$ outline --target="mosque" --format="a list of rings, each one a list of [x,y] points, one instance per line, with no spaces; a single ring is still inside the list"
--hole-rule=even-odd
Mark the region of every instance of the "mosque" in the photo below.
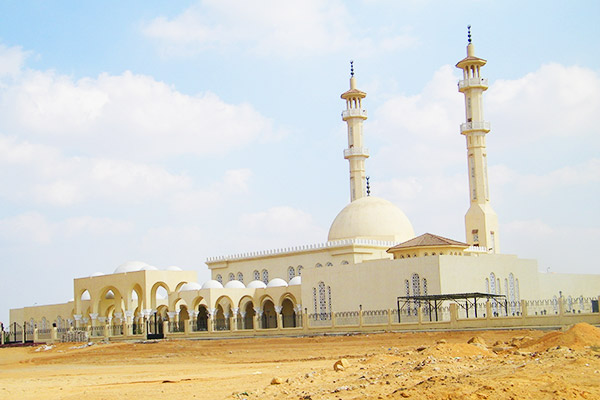
[[[529,300],[565,298],[567,310],[574,310],[584,298],[597,298],[600,294],[600,275],[551,274],[538,272],[537,261],[501,253],[498,219],[491,205],[488,181],[486,136],[490,131],[490,123],[484,120],[483,93],[488,89],[488,80],[481,75],[487,60],[476,57],[470,34],[466,57],[455,65],[463,71],[463,79],[458,82],[458,90],[465,97],[465,122],[460,125],[460,132],[466,139],[470,206],[465,217],[465,242],[427,233],[416,236],[409,218],[390,201],[370,195],[364,165],[370,153],[363,142],[363,123],[368,118],[363,102],[367,94],[359,89],[352,68],[349,87],[340,97],[346,102],[342,117],[348,128],[348,148],[343,152],[349,163],[350,203],[333,219],[326,242],[295,247],[208,258],[207,263],[212,279],[203,283],[197,283],[197,272],[171,267],[161,270],[142,262],[127,262],[108,274],[98,273],[74,280],[73,300],[63,304],[27,307],[10,311],[11,323],[26,323],[43,331],[52,326],[62,329],[80,329],[86,327],[94,335],[118,334],[133,335],[147,329],[147,333],[161,331],[156,325],[164,321],[180,323],[188,320],[191,331],[293,328],[303,325],[302,316],[326,323],[334,313],[389,309],[396,306],[398,298],[467,293],[502,295],[513,311],[522,299]]]

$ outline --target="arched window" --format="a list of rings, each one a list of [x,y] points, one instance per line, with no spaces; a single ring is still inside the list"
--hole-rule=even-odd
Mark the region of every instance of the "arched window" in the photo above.
[[[321,268],[322,266],[322,264],[318,263],[314,266],[317,268]]]
[[[317,289],[315,288],[313,288],[313,297],[314,309],[314,313],[316,314],[318,313],[317,302]]]
[[[409,295],[410,297],[410,286],[409,281],[407,278],[405,281],[405,290],[407,298]]]
[[[425,278],[422,279],[423,285],[423,293],[424,295],[428,295],[428,290],[427,279]]]
[[[297,272],[298,276],[301,276],[301,271],[303,270],[303,266],[301,265],[300,264],[297,268]]]
[[[334,265],[330,262],[327,262],[326,265],[326,267],[330,267]]]
[[[268,270],[264,269],[262,271],[262,279],[263,283],[268,284],[269,280],[269,275]]]
[[[232,281],[235,280],[235,276],[234,273],[229,273],[229,277],[228,281]]]
[[[238,272],[237,276],[237,280],[243,283],[244,281],[244,277],[242,272]]]
[[[509,279],[508,277],[509,283],[509,287],[508,292],[509,290],[508,297],[510,302],[514,302],[516,301],[515,290],[515,282],[513,273],[509,273]]]
[[[223,279],[221,275],[219,274],[217,274],[216,279],[218,282],[222,284],[223,283]]]
[[[520,298],[519,281],[518,279],[515,279],[515,297],[516,301],[520,301],[521,300]]]
[[[489,279],[487,278],[485,278],[485,287],[486,293],[490,293],[490,288]]]
[[[341,262],[341,265],[347,265],[350,263],[348,261],[344,260]]]
[[[260,274],[258,270],[254,270],[253,275],[254,280],[259,281],[260,279]]]
[[[332,311],[332,302],[331,287],[329,286],[327,287],[328,295],[328,300],[329,312],[331,315]]]
[[[295,273],[294,267],[290,266],[288,269],[288,280],[291,280],[296,276]]]

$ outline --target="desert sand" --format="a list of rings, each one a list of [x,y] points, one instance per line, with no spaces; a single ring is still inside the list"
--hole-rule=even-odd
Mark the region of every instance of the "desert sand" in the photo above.
[[[23,348],[0,348],[0,399],[7,399],[247,399],[506,399],[600,399],[600,329],[586,324],[579,324],[561,331],[521,330],[396,333],[290,338],[174,341],[93,344],[65,343],[50,346],[40,345]]]

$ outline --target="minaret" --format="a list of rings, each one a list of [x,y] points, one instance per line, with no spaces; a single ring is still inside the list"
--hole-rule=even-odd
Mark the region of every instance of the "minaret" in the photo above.
[[[342,119],[347,122],[348,128],[348,148],[344,150],[344,158],[349,160],[350,180],[350,202],[366,196],[366,184],[365,161],[369,156],[368,149],[363,147],[363,121],[367,119],[367,114],[366,110],[362,108],[362,99],[366,98],[366,93],[356,89],[356,81],[354,75],[353,61],[351,66],[350,89],[341,95],[342,99],[346,100],[346,109],[342,113]]]
[[[466,122],[460,125],[461,134],[465,135],[467,144],[470,207],[465,216],[466,242],[472,245],[486,247],[493,253],[499,253],[498,222],[497,215],[493,210],[490,203],[487,169],[487,154],[485,136],[490,130],[490,123],[484,120],[482,96],[484,91],[488,89],[488,80],[481,77],[480,70],[486,64],[486,60],[474,56],[474,47],[471,41],[470,24],[468,30],[468,36],[467,57],[457,63],[456,67],[463,70],[463,80],[459,81],[458,86],[459,92],[464,93],[465,99]]]

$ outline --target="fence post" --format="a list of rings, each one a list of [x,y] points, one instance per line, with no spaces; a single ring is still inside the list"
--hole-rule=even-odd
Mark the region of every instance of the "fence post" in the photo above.
[[[39,335],[38,328],[36,327],[34,327],[33,334],[33,342],[36,343],[37,343],[39,339]]]
[[[331,323],[331,325],[332,329],[336,327],[335,318],[335,314],[332,310],[330,313]]]
[[[359,312],[359,327],[363,328],[363,314],[362,307],[360,307]]]
[[[164,321],[162,322],[163,326],[163,334],[166,339],[168,333],[170,333],[169,330],[169,321]]]
[[[27,324],[24,320],[22,327],[22,333],[21,338],[22,343],[24,343],[26,342]]]
[[[458,327],[458,311],[457,304],[452,302],[449,306],[450,319],[450,323],[451,327],[455,328]]]
[[[492,309],[490,300],[488,299],[486,302],[486,319],[489,320],[491,319],[492,313]],[[497,306],[498,308],[498,305]]]
[[[51,342],[53,343],[57,342],[58,338],[58,328],[55,326],[54,325],[51,329]]]
[[[3,345],[5,344],[5,337],[4,326],[1,322],[0,325],[0,344]]]
[[[107,324],[106,322],[104,325],[104,338],[108,339],[110,335],[109,326],[108,322]]]
[[[421,326],[423,321],[422,320],[422,309],[420,305],[417,307],[418,325]]]
[[[521,317],[524,318],[527,314],[528,316],[527,304],[526,300],[522,300],[520,301],[521,305]]]

